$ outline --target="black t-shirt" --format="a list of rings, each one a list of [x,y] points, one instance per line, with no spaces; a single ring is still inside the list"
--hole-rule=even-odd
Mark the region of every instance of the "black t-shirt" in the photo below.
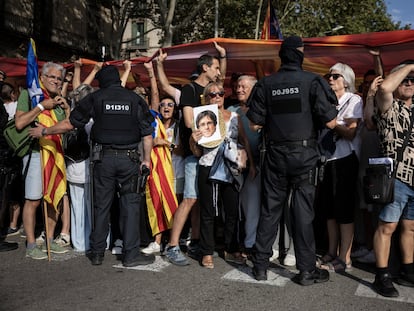
[[[195,82],[191,82],[183,87],[181,92],[180,103],[181,107],[197,107],[201,105],[203,101],[203,97],[204,87],[200,85]],[[192,154],[189,144],[189,140],[192,133],[192,129],[185,127],[184,116],[180,120],[180,137],[183,148],[185,158],[186,157]]]

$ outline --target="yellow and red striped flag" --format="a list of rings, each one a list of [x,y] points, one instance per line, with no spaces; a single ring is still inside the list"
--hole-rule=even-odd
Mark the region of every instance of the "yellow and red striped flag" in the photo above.
[[[151,173],[148,179],[146,190],[146,199],[149,221],[153,236],[166,230],[171,229],[172,226],[173,216],[178,206],[178,202],[174,191],[173,182],[174,174],[173,170],[171,153],[167,146],[156,146],[152,148],[151,155]],[[167,139],[167,136],[165,128],[158,116],[156,116],[155,136],[160,138]]]
[[[268,5],[265,18],[263,25],[261,35],[261,40],[279,39],[283,39],[283,36],[281,30],[276,13],[276,11],[271,2],[271,0],[268,0]]]
[[[62,198],[66,192],[66,172],[61,137],[60,135],[49,135],[39,139],[43,176],[43,196],[45,201],[53,206],[57,210],[58,205]],[[39,78],[35,41],[31,38],[28,50],[27,69],[27,80],[28,88],[33,108],[44,99],[50,97],[47,91],[43,86]],[[38,122],[45,127],[50,127],[54,125],[58,122],[54,109],[42,111],[38,117]]]

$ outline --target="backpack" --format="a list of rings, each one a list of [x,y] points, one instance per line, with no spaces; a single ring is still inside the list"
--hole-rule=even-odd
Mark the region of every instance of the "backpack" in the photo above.
[[[76,128],[63,134],[62,140],[62,144],[64,152],[65,157],[73,161],[77,162],[85,160],[89,157],[90,150],[89,143],[88,135],[84,128]]]

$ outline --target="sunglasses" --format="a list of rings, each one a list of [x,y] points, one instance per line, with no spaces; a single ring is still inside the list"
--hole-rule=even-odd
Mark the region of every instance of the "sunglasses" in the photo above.
[[[329,74],[331,73],[327,74],[323,77],[326,79],[330,79],[332,76],[333,80],[337,80],[338,78],[343,77],[341,74]]]
[[[163,107],[161,108],[166,107],[173,108],[175,104],[171,102],[162,102],[160,103],[160,107]]]
[[[60,77],[52,75],[46,75],[45,73],[44,77],[45,75],[48,79],[61,81],[64,80]]]
[[[225,93],[224,91],[219,91],[221,92],[212,92],[208,93],[208,95],[210,98],[214,98],[218,96],[223,97]]]
[[[408,82],[411,82],[411,84],[414,84],[414,77],[407,77],[403,79],[401,83],[402,84],[408,84]]]

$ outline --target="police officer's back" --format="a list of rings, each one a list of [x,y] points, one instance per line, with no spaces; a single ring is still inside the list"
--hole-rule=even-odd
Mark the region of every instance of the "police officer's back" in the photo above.
[[[298,283],[306,285],[329,280],[329,274],[325,271],[321,271],[315,267],[316,259],[314,237],[312,224],[313,218],[313,200],[315,192],[314,177],[314,172],[319,156],[316,140],[317,128],[322,124],[333,128],[336,124],[336,98],[326,82],[320,76],[301,70],[304,57],[303,50],[303,43],[301,38],[294,36],[284,40],[279,53],[282,63],[280,70],[271,76],[265,77],[258,82],[253,90],[248,104],[249,108],[247,115],[251,122],[254,129],[263,129],[267,140],[263,172],[263,206],[258,227],[253,257],[254,268],[253,272],[257,280],[266,280],[269,263],[269,259],[272,254],[272,246],[276,235],[277,227],[290,191],[292,189],[291,211],[293,226],[293,234],[297,267],[300,272],[297,279]]]
[[[122,87],[118,71],[115,66],[105,66],[97,73],[96,77],[99,82],[100,89],[81,100],[79,104],[72,112],[70,116],[70,123],[74,126],[79,128],[84,126],[91,117],[95,120],[91,130],[91,138],[93,145],[92,159],[94,163],[93,175],[94,191],[94,223],[95,227],[91,235],[91,250],[90,259],[93,265],[101,265],[106,245],[106,238],[108,231],[109,213],[116,190],[120,196],[120,218],[123,241],[123,263],[126,267],[152,263],[155,258],[143,256],[140,252],[140,236],[139,223],[141,195],[139,193],[139,179],[141,170],[143,166],[149,167],[153,128],[150,124],[153,120],[146,103],[142,98],[133,92]],[[138,150],[138,145],[142,139],[143,145],[143,153],[141,162]]]

